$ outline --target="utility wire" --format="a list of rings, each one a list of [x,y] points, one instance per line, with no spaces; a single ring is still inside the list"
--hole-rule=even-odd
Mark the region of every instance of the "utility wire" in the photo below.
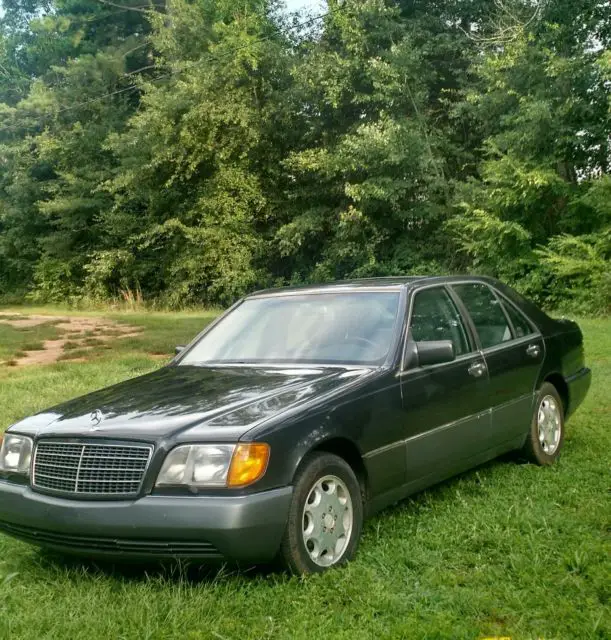
[[[154,10],[154,7],[159,8],[160,5],[151,4],[151,5],[130,6],[116,3],[110,0],[96,0],[100,3],[105,5],[114,7],[126,11],[134,11],[142,13],[148,13]]]
[[[140,88],[140,84],[134,83],[125,87],[94,97],[72,105],[66,106],[39,116],[39,121],[36,125],[12,127],[12,131],[29,130],[36,129],[43,124],[45,119],[58,116],[63,113],[75,110],[81,107],[90,105],[116,95],[129,92]],[[258,38],[243,45],[226,50],[219,55],[209,54],[190,64],[179,69],[173,70],[147,80],[149,82],[157,82],[174,76],[197,67],[204,63],[220,61],[224,58],[260,43],[268,41],[273,36],[269,35]],[[294,30],[306,28],[322,20],[328,16],[339,13],[342,4],[337,8],[328,10],[324,13],[292,25],[284,31],[278,28],[279,34],[290,35]],[[298,16],[300,12],[294,12],[291,16]]]

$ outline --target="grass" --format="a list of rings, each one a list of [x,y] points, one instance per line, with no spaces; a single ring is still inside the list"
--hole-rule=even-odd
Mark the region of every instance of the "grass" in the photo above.
[[[0,638],[330,638],[481,638],[489,636],[553,639],[610,638],[611,626],[608,607],[611,584],[608,489],[611,430],[611,320],[583,320],[588,360],[594,375],[593,387],[582,409],[570,420],[561,463],[551,468],[540,468],[503,458],[429,490],[386,511],[367,522],[358,556],[347,568],[320,576],[297,578],[261,570],[175,568],[114,568],[61,560],[12,539],[0,536]],[[125,314],[115,319],[144,328],[141,336],[114,341],[112,349],[78,365],[64,362],[42,367],[0,367],[0,430],[14,421],[54,403],[160,366],[151,353],[171,354],[174,345],[185,342],[210,319],[212,314]]]
[[[4,316],[0,318],[0,362],[18,357],[26,351],[42,349],[44,341],[55,339],[58,335],[58,330],[52,322],[46,323],[32,327],[22,328],[16,328],[2,322],[2,320],[13,319],[19,319],[15,317],[6,318]]]

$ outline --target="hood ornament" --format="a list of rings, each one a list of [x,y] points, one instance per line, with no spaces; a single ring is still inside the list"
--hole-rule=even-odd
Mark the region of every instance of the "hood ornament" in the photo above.
[[[102,410],[97,409],[91,413],[90,416],[90,420],[93,426],[91,430],[93,431],[96,430],[103,420],[103,415],[101,411]]]

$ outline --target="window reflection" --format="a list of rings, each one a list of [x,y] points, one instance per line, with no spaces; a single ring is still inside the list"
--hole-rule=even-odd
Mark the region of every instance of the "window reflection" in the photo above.
[[[391,344],[398,312],[399,292],[374,292],[370,291],[273,296],[247,299],[205,335],[201,339],[182,360],[180,364],[215,363],[265,363],[282,362],[307,363],[382,364],[386,358]]]

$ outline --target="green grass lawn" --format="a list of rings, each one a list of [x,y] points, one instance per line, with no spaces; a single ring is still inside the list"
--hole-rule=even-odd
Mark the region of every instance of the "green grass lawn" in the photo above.
[[[58,334],[57,330],[52,322],[36,326],[18,329],[7,325],[0,324],[0,362],[5,361],[10,361],[14,358],[18,357],[26,351],[42,349],[44,341],[56,338]]]
[[[0,638],[185,638],[309,638],[482,638],[488,636],[555,639],[610,638],[609,593],[611,589],[609,475],[611,432],[611,320],[583,320],[588,362],[593,370],[593,386],[583,407],[569,422],[563,457],[554,468],[540,468],[503,458],[398,504],[367,522],[358,558],[346,568],[303,579],[259,570],[176,568],[116,568],[63,561],[0,534]],[[29,367],[0,367],[0,431],[16,420],[52,404],[157,367],[161,362],[150,354],[171,353],[174,345],[188,340],[213,317],[213,313],[189,314],[125,314],[112,318],[145,328],[141,336],[120,340],[85,363],[67,363]],[[0,327],[0,343],[9,335],[12,350],[20,351],[19,338]]]

